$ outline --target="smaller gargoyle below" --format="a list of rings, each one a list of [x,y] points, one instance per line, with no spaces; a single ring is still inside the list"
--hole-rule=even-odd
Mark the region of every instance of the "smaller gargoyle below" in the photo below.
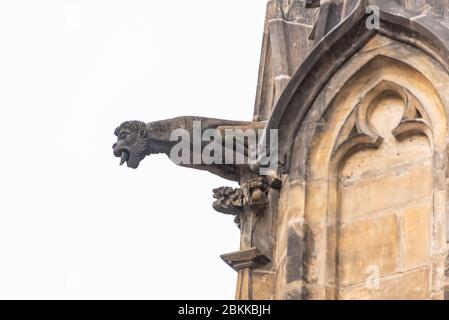
[[[213,190],[213,197],[217,200],[213,202],[213,208],[218,212],[231,215],[237,215],[241,213],[244,206],[255,207],[259,208],[265,206],[268,202],[268,194],[270,187],[268,180],[265,176],[262,176],[242,184],[241,188],[223,187],[217,188]]]
[[[243,183],[240,188],[224,187],[217,188],[213,190],[213,197],[217,200],[213,202],[213,208],[218,212],[231,215],[238,215],[242,210],[243,206],[248,206],[253,208],[265,206],[268,202],[268,195],[270,188],[279,189],[282,183],[279,177],[261,176]]]
[[[243,183],[240,188],[224,187],[217,188],[213,190],[213,196],[215,200],[212,205],[215,210],[221,213],[229,215],[233,215],[236,217],[234,222],[240,227],[240,216],[245,206],[247,206],[257,211],[264,207],[268,204],[268,195],[270,188],[275,188],[279,186],[280,181],[276,178],[272,178],[264,176],[261,176]]]
[[[242,204],[252,207],[261,207],[265,206],[268,202],[268,194],[270,186],[266,177],[262,176],[249,181],[242,185],[243,193],[243,199],[244,203]]]
[[[243,190],[239,188],[235,189],[231,187],[221,187],[213,190],[214,195],[212,196],[217,200],[213,202],[213,208],[217,211],[224,214],[233,215],[237,215],[241,213],[243,206]]]

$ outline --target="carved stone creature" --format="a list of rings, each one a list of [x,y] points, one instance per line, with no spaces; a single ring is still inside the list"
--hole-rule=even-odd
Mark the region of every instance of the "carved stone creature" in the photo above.
[[[244,205],[256,210],[260,209],[268,204],[268,195],[270,187],[275,188],[279,187],[280,183],[279,179],[271,177],[261,176],[242,184],[241,188],[223,187],[217,188],[213,190],[214,194],[213,197],[217,200],[213,202],[213,208],[217,211],[221,213],[235,216],[235,222],[240,229],[241,217]]]
[[[243,206],[248,206],[253,207],[266,205],[268,202],[268,194],[270,186],[268,180],[265,176],[261,176],[249,181],[241,186],[242,188],[223,187],[217,188],[213,190],[214,194],[213,197],[218,200],[213,202],[213,208],[218,212],[231,215],[237,215],[241,213]]]
[[[263,176],[249,181],[242,186],[243,191],[243,195],[244,205],[253,206],[251,207],[260,206],[265,206],[268,202],[268,198],[269,184],[266,177]]]
[[[179,142],[170,140],[171,133],[178,129],[186,130],[192,138],[194,133],[194,122],[198,120],[201,124],[201,136],[207,130],[214,129],[220,131],[220,128],[260,128],[262,124],[253,122],[246,122],[187,116],[148,123],[137,121],[130,121],[122,123],[114,132],[117,137],[117,141],[113,146],[113,151],[115,156],[121,158],[120,165],[127,163],[128,167],[136,169],[144,158],[149,155],[163,153],[169,156],[172,148]],[[229,180],[239,181],[240,177],[240,168],[235,165],[217,165],[193,164],[192,160],[189,164],[181,164],[181,166],[207,171]],[[210,142],[201,141],[201,151]]]
[[[239,188],[235,189],[231,187],[221,187],[213,190],[214,194],[213,197],[218,200],[213,202],[213,208],[217,211],[224,214],[233,215],[237,215],[241,213],[243,205],[243,190]]]

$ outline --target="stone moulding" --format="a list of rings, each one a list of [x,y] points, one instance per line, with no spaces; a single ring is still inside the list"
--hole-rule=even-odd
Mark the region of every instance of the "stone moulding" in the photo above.
[[[260,253],[257,248],[254,247],[249,249],[221,255],[222,260],[228,264],[231,268],[238,272],[243,270],[253,268],[257,266],[268,264],[271,261],[268,257]]]
[[[377,149],[382,144],[383,139],[367,118],[372,111],[370,108],[373,101],[382,97],[389,96],[395,96],[403,101],[404,107],[404,113],[400,122],[391,132],[396,138],[401,141],[406,139],[411,136],[420,135],[427,137],[433,148],[433,135],[431,126],[428,117],[424,119],[421,114],[423,108],[412,94],[407,90],[389,81],[382,81],[367,94],[367,99],[361,102],[356,106],[354,119],[348,125],[353,127],[345,141],[339,145],[336,145],[333,157],[341,160],[344,156],[348,156],[357,151],[363,149],[372,148]]]
[[[432,132],[429,123],[422,119],[415,119],[413,120],[406,120],[401,122],[397,128],[393,130],[393,133],[398,140],[403,140],[413,135],[418,135],[420,134],[431,138]]]

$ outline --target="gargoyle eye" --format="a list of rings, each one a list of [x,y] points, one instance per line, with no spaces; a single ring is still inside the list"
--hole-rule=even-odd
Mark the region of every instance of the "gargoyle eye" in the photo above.
[[[121,139],[125,139],[127,135],[127,132],[122,132],[121,134],[120,132],[119,138]]]

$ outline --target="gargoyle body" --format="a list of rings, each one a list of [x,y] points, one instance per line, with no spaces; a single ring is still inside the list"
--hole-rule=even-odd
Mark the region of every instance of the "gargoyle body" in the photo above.
[[[171,133],[181,130],[188,133],[192,138],[194,135],[195,123],[200,123],[201,137],[206,130],[219,130],[223,128],[241,128],[245,129],[250,128],[261,128],[261,124],[253,122],[245,122],[198,117],[187,116],[147,123],[139,121],[130,121],[122,123],[115,131],[117,138],[117,142],[113,145],[114,155],[121,158],[121,164],[127,163],[128,167],[136,169],[144,158],[149,155],[163,153],[170,157],[172,149],[179,141],[173,141]],[[191,161],[179,165],[201,170],[205,170],[229,180],[239,181],[240,177],[240,170],[239,166],[231,164],[213,164],[196,163],[192,160],[195,156],[195,149],[190,140],[191,152]],[[199,151],[201,154],[204,148],[210,141],[200,141],[201,146]]]

